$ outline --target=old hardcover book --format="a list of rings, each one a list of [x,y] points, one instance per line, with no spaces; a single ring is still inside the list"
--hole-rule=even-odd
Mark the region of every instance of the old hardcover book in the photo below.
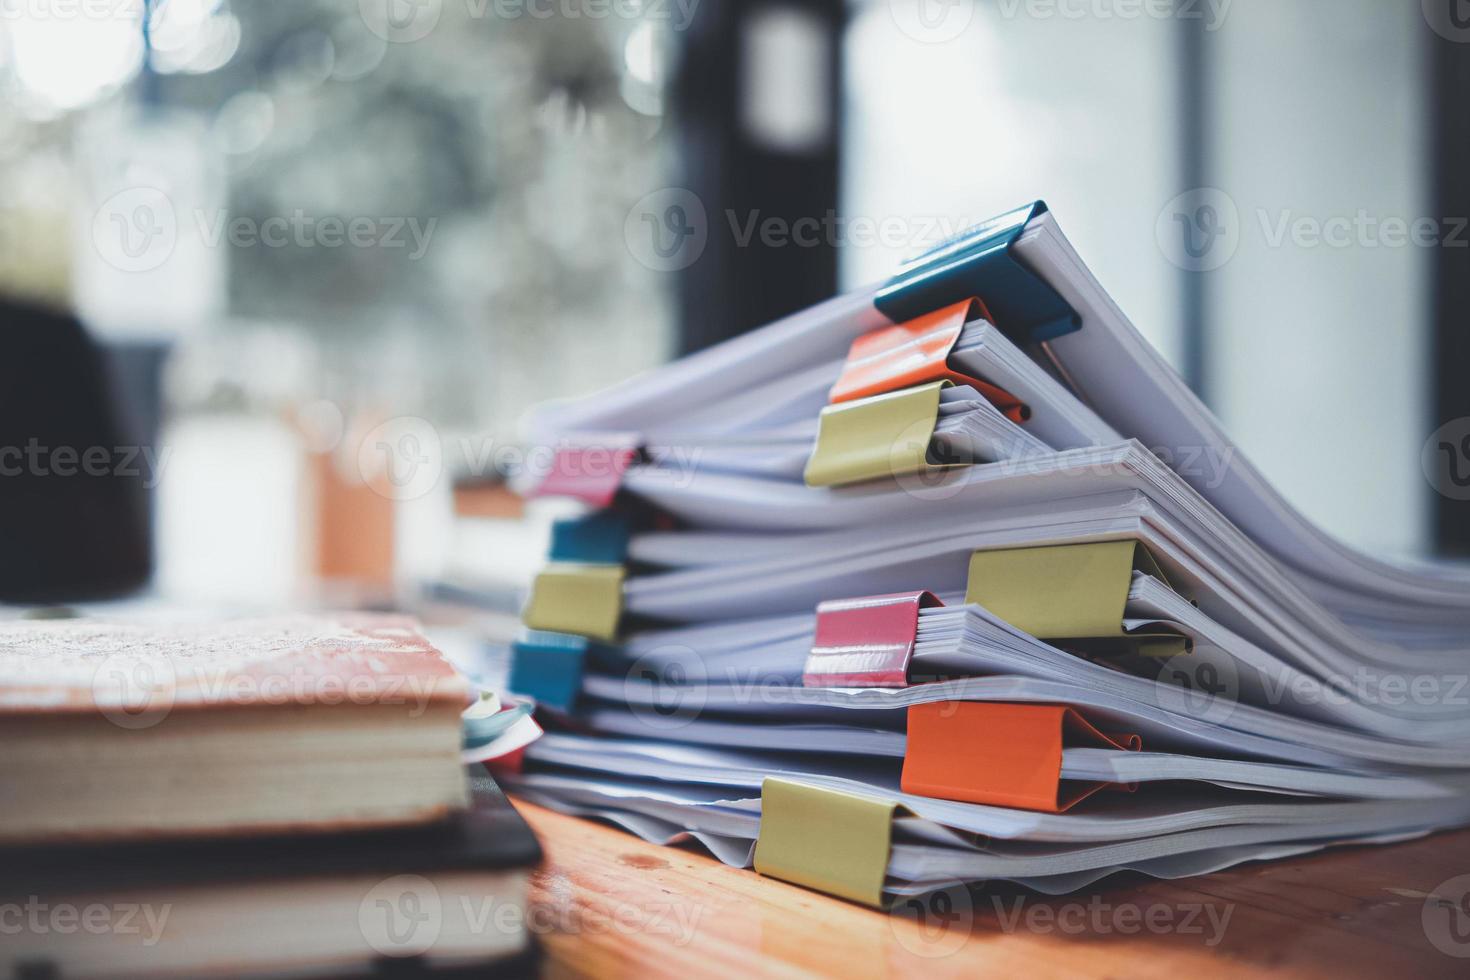
[[[430,824],[394,829],[355,830],[337,834],[266,836],[232,840],[140,841],[0,848],[0,906],[9,910],[6,942],[0,945],[0,976],[111,977],[411,976],[430,970],[477,976],[491,963],[500,976],[523,973],[530,951],[526,901],[528,867],[540,859],[540,849],[528,826],[480,767],[473,767],[470,808]]]
[[[466,806],[467,793],[459,760],[461,712],[467,701],[467,685],[408,618],[353,615],[224,620],[180,619],[14,621],[0,625],[0,843],[172,836],[231,835],[394,826],[436,820]]]

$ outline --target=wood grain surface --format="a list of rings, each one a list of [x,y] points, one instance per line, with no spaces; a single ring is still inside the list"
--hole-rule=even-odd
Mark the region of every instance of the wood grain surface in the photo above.
[[[606,826],[517,802],[545,846],[546,861],[533,877],[531,926],[541,940],[547,977],[789,977],[819,975],[848,977],[951,976],[1190,978],[1251,976],[1420,978],[1470,976],[1470,908],[1451,879],[1470,874],[1470,830],[1384,847],[1352,847],[1170,883],[1130,876],[1062,899],[991,887],[941,892],[921,906],[886,915],[721,864],[693,847],[656,847]]]

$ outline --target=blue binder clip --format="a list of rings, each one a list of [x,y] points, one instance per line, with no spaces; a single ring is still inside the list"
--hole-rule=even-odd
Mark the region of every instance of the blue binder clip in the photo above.
[[[508,686],[511,691],[531,697],[540,705],[562,712],[570,712],[576,701],[580,689],[584,665],[592,643],[587,637],[542,631],[528,631],[512,644]]]
[[[628,517],[605,511],[555,521],[552,528],[550,560],[599,564],[623,564],[626,558],[631,534],[631,527]]]
[[[1039,201],[974,227],[912,260],[881,288],[874,302],[877,309],[895,323],[903,323],[971,297],[980,297],[993,315],[996,327],[1018,344],[1040,343],[1081,329],[1081,319],[1060,294],[1019,261],[1012,252],[1015,243],[1032,219],[1048,211],[1044,202]]]

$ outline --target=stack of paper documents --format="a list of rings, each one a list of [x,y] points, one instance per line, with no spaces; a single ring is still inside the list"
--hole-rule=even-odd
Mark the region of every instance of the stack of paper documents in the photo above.
[[[550,559],[523,613],[527,631],[509,652],[510,688],[535,699],[546,732],[507,778],[521,795],[565,811],[608,819],[650,840],[698,839],[722,860],[873,905],[962,881],[1003,878],[1048,892],[1068,891],[1125,868],[1171,878],[1348,842],[1387,842],[1470,821],[1470,574],[1459,568],[1395,565],[1349,549],[1312,525],[1274,490],[1099,286],[1041,204],[1004,216],[917,260],[883,286],[836,299],[582,401],[548,407],[534,418],[535,437],[558,450],[536,493],[581,499],[586,514],[557,524]]]

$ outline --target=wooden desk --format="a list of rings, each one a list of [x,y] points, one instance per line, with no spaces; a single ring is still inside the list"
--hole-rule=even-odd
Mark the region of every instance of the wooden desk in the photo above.
[[[1384,976],[1397,978],[1470,977],[1470,958],[1453,958],[1432,946],[1422,921],[1427,894],[1444,880],[1470,872],[1470,830],[1389,847],[1347,848],[1283,862],[1250,864],[1233,870],[1175,883],[1135,878],[1056,900],[987,888],[949,898],[971,908],[950,913],[950,924],[885,915],[718,863],[695,849],[656,847],[618,830],[517,802],[545,846],[547,861],[533,877],[531,926],[544,944],[546,977],[709,976],[740,978],[821,974],[849,977],[1002,975],[1033,980],[1052,976],[1167,977],[1257,976],[1264,972],[1296,977]],[[1470,957],[1470,915],[1437,907],[1431,915],[1458,916],[1464,940],[1459,950]]]

